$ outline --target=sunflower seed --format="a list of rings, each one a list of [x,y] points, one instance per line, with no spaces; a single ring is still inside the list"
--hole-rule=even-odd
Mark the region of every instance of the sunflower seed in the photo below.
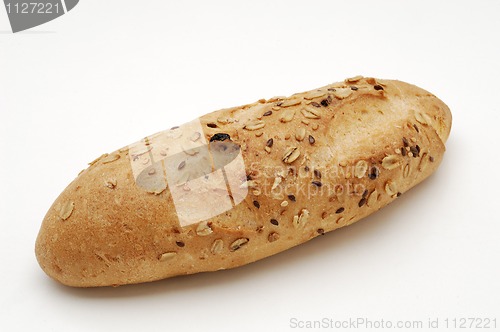
[[[185,144],[181,146],[181,148],[186,155],[193,156],[197,155],[199,153],[199,149],[194,149],[190,148],[190,146]]]
[[[209,222],[204,221],[199,223],[196,230],[196,234],[200,236],[207,236],[214,232],[213,231],[211,227],[211,223]]]
[[[257,186],[257,182],[254,180],[249,180],[247,181],[242,183],[240,186],[241,190],[243,188],[256,188]]]
[[[102,159],[108,156],[108,154],[106,153],[98,157],[92,161],[87,164],[90,166],[92,166]],[[135,159],[134,160],[135,162]]]
[[[289,203],[286,201],[282,201],[280,205],[282,207],[287,207]]]
[[[243,128],[247,130],[252,131],[264,128],[265,126],[265,122],[261,120],[252,120],[254,121],[249,121]]]
[[[279,185],[282,181],[282,178],[280,176],[276,176],[271,190],[275,190]]]
[[[314,186],[319,188],[322,187],[322,183],[319,181],[312,181],[312,183]]]
[[[305,128],[301,127],[302,128],[298,128],[296,132],[295,137],[298,140],[296,141],[301,141],[305,138],[306,132]]]
[[[430,120],[427,114],[417,111],[415,113],[415,118],[417,121],[418,122],[423,125],[428,125],[430,122]]]
[[[396,195],[397,195],[397,188],[394,182],[390,180],[388,180],[385,185],[385,190],[388,195],[392,197]]]
[[[211,137],[209,141],[210,143],[216,141],[220,141],[231,140],[231,138],[229,134],[225,133],[216,133]]]
[[[368,198],[366,203],[368,207],[374,207],[378,199],[378,194],[377,190],[374,190],[368,197]]]
[[[358,75],[350,78],[345,79],[345,82],[348,83],[354,83],[364,78],[362,77],[364,76]]]
[[[404,178],[408,177],[410,170],[410,165],[408,164],[406,164],[405,168],[404,166],[403,176]]]
[[[292,222],[295,228],[302,227],[303,227],[308,220],[310,214],[308,210],[306,209],[302,209],[299,214],[294,216]]]
[[[114,178],[110,179],[109,179],[105,181],[106,188],[107,187],[111,189],[114,189],[115,188],[117,184],[117,180]]]
[[[191,139],[192,142],[196,142],[197,140],[201,138],[201,134],[198,132],[197,132],[193,133],[193,134],[190,139]]]
[[[303,108],[301,111],[302,115],[306,118],[311,119],[318,119],[320,118],[320,114],[319,111],[313,108]]]
[[[236,119],[232,118],[224,118],[220,117],[217,119],[217,123],[218,122],[222,124],[227,124],[236,122]]]
[[[295,109],[289,109],[285,110],[280,118],[280,121],[284,123],[292,121],[295,115]]]
[[[212,254],[216,254],[222,252],[223,248],[223,240],[221,239],[216,239],[213,243],[211,247],[211,252]]]
[[[300,149],[299,151],[297,147],[288,147],[285,151],[285,152],[282,158],[282,161],[287,164],[290,164],[297,160],[300,155]]]
[[[343,99],[349,97],[353,92],[354,91],[349,88],[339,88],[337,89],[334,90],[333,94],[337,99]]]
[[[307,96],[304,96],[304,99],[309,100],[310,100],[322,97],[326,95],[326,92],[324,91],[313,91],[308,93]]]
[[[102,159],[102,163],[105,164],[113,162],[119,159],[120,157],[120,155],[115,153],[107,156]]]
[[[403,144],[405,148],[408,147],[409,147],[409,142],[407,138],[405,137],[403,137],[402,140]]]
[[[418,171],[422,172],[425,171],[426,168],[428,163],[427,153],[423,153],[418,167]]]
[[[358,161],[355,167],[354,173],[355,177],[359,178],[363,178],[365,175],[368,169],[368,164],[366,161],[362,160]]]
[[[273,97],[267,100],[268,103],[273,102],[274,102],[286,99],[286,96],[277,96]]]
[[[419,150],[420,148],[418,147],[417,149],[418,144],[417,146],[412,146],[411,145],[410,150],[413,156],[414,157],[416,158],[419,154],[420,151]]]
[[[66,220],[71,216],[74,209],[75,203],[72,201],[66,201],[61,207],[59,213],[59,215],[62,220]]]
[[[175,252],[166,252],[162,254],[158,258],[160,262],[162,262],[167,261],[175,257],[178,254]]]
[[[269,242],[273,242],[279,239],[280,237],[279,233],[275,232],[271,232],[268,236],[268,240]]]
[[[288,99],[284,101],[283,101],[281,105],[280,106],[284,108],[297,105],[301,103],[301,100],[297,99]]]
[[[239,249],[243,246],[247,244],[249,241],[249,239],[247,238],[239,238],[231,243],[230,247],[230,251],[233,252]]]
[[[397,155],[388,155],[390,156],[386,156],[382,161],[382,165],[385,169],[390,170],[394,169],[398,167],[400,163],[400,161]]]

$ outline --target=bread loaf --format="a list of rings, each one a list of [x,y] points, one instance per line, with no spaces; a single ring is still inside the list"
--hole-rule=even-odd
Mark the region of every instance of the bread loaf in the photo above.
[[[36,256],[41,267],[49,276],[66,285],[81,287],[120,285],[153,281],[174,276],[234,268],[280,252],[328,232],[355,222],[393,201],[434,172],[441,161],[451,126],[451,114],[447,106],[432,94],[415,86],[395,80],[382,80],[358,76],[314,90],[285,97],[276,97],[246,105],[213,112],[187,124],[147,137],[139,142],[102,156],[92,162],[58,197],[45,216],[36,243]]]

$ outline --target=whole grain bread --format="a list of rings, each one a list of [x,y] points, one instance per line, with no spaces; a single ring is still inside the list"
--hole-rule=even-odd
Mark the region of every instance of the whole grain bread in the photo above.
[[[81,287],[120,285],[153,281],[179,275],[233,268],[273,255],[325,233],[351,224],[388,204],[435,171],[442,159],[451,126],[451,113],[445,104],[429,92],[400,81],[357,77],[285,98],[277,97],[207,114],[189,124],[147,137],[139,142],[99,157],[64,190],[47,212],[36,242],[36,256],[41,267],[52,278],[66,285]]]

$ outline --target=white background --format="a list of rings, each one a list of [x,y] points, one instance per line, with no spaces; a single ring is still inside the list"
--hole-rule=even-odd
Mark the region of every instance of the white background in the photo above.
[[[500,326],[500,278],[499,163],[500,115],[498,79],[500,72],[499,21],[500,1],[159,1],[112,1],[82,0],[72,11],[58,19],[22,33],[12,34],[4,8],[0,8],[0,288],[0,329],[6,331],[184,331],[188,330],[221,331],[291,331],[290,319],[315,320],[326,318],[344,320],[360,318],[379,320],[427,320],[464,317],[495,318]],[[381,211],[352,226],[333,232],[276,256],[234,270],[169,279],[148,284],[100,289],[74,289],[59,285],[41,272],[34,255],[34,242],[44,214],[60,192],[95,157],[216,109],[311,89],[358,74],[404,80],[431,91],[447,103],[453,112],[453,126],[444,161],[436,174]]]

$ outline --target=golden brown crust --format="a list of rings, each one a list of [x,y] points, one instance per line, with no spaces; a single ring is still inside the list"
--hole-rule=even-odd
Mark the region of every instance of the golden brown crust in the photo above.
[[[358,77],[286,98],[275,98],[211,113],[200,118],[206,142],[217,133],[226,133],[239,146],[246,166],[246,179],[241,179],[243,187],[248,187],[248,194],[242,202],[225,212],[198,224],[181,226],[169,187],[152,194],[138,186],[133,171],[128,147],[97,159],[71,183],[52,205],[43,222],[36,244],[36,255],[41,266],[48,275],[66,285],[81,287],[116,285],[151,281],[178,275],[232,268],[272,255],[325,233],[350,224],[381,208],[430,175],[441,161],[451,126],[451,114],[447,106],[433,95],[415,86],[397,81]],[[200,197],[197,206],[202,205],[206,198]]]

